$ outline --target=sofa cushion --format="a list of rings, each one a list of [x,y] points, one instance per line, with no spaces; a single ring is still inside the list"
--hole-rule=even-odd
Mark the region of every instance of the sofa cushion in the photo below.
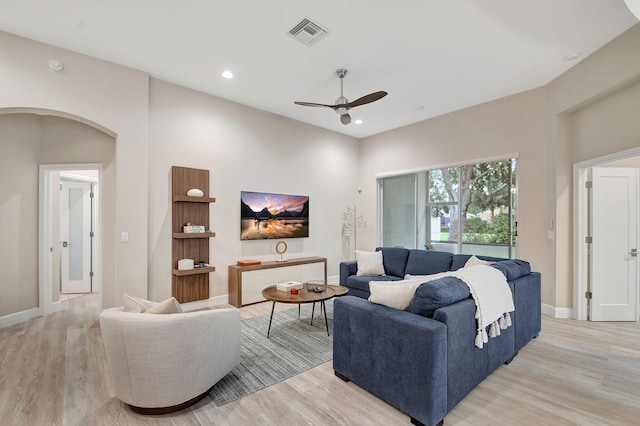
[[[531,272],[531,268],[529,263],[525,261],[517,259],[510,259],[508,260],[502,260],[495,263],[491,266],[501,271],[509,282],[520,277],[527,275]]]
[[[496,262],[492,261],[484,260],[480,259],[474,255],[472,255],[467,261],[464,266],[466,268],[478,265],[490,265]]]
[[[401,310],[406,310],[409,306],[413,298],[417,287],[422,284],[422,280],[416,279],[412,280],[392,281],[371,281],[369,284],[370,294],[369,301],[396,309]]]
[[[465,266],[471,257],[474,256],[479,259],[484,261],[497,262],[506,259],[502,258],[494,257],[480,255],[458,254],[454,254],[450,270],[455,271]]]
[[[383,253],[378,251],[370,252],[355,250],[355,255],[357,263],[357,276],[370,276],[385,275],[385,272],[383,264]]]
[[[467,285],[459,279],[454,277],[444,277],[419,285],[407,311],[420,315],[428,317],[432,317],[435,311],[440,308],[470,297],[470,291]]]
[[[401,280],[402,278],[391,276],[362,276],[352,275],[347,278],[347,287],[351,289],[355,289],[363,291],[369,293],[369,281],[390,281]]]
[[[382,247],[375,250],[381,251],[383,256],[383,263],[386,274],[401,277],[405,276],[405,270],[410,250],[405,248],[389,247]]]
[[[161,302],[156,302],[132,296],[124,292],[123,303],[123,308],[124,312],[137,313],[164,314],[175,313],[184,313],[179,303],[175,297],[171,297]]]
[[[171,297],[163,301],[157,303],[143,313],[147,314],[163,314],[184,313],[179,303],[175,297]]]
[[[449,271],[452,262],[453,254],[447,252],[420,250],[410,250],[408,258],[405,274],[418,275],[429,275],[447,271]]]
[[[125,312],[138,313],[143,313],[147,310],[156,305],[156,303],[145,299],[140,298],[124,293],[123,300],[123,308]]]

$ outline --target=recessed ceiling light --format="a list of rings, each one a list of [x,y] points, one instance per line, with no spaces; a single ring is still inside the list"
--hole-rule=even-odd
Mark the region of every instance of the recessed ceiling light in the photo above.
[[[425,107],[422,105],[419,106],[418,107],[417,105],[416,110],[421,111],[419,110],[424,110]]]
[[[363,120],[359,119],[356,119],[354,123],[358,125],[363,123]]]
[[[232,79],[233,77],[233,73],[231,71],[227,70],[222,73],[222,76],[227,79]]]

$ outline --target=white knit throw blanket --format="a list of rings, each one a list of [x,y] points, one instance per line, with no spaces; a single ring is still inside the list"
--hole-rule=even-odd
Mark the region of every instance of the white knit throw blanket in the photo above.
[[[474,345],[481,349],[488,341],[488,337],[495,337],[501,334],[500,330],[511,326],[511,318],[509,313],[515,310],[513,299],[508,283],[502,272],[488,265],[478,265],[459,269],[451,274],[467,284],[476,305],[477,333]],[[488,335],[486,328],[491,326]]]

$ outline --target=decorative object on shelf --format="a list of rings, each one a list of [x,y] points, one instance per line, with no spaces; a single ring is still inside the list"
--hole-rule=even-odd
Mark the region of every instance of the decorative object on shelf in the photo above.
[[[310,280],[305,283],[305,285],[307,292],[320,293],[325,292],[327,288],[327,285],[324,280]]]
[[[240,207],[241,225],[240,240],[254,240],[288,238],[298,238],[309,237],[309,197],[305,196],[252,192],[242,191]]]
[[[186,233],[202,233],[206,232],[205,230],[205,226],[203,225],[192,225],[188,222],[183,228],[183,232]]]
[[[192,259],[180,259],[177,266],[179,271],[180,270],[189,270],[194,269],[194,260]]]
[[[204,196],[204,192],[202,190],[195,188],[191,189],[190,188],[187,192],[187,196],[194,197],[202,197]]]
[[[205,260],[200,260],[199,263],[199,267],[202,267],[200,268],[207,266]]]
[[[275,247],[275,251],[279,254],[280,254],[280,259],[275,260],[278,262],[286,262],[287,260],[283,258],[283,254],[287,251],[288,247],[286,242],[282,241],[281,241],[277,243]]]
[[[238,266],[245,266],[260,265],[261,263],[261,261],[257,260],[240,260],[236,262]]]

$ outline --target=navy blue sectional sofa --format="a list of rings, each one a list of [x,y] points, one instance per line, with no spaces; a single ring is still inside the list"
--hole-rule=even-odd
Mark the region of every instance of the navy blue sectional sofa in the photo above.
[[[493,266],[500,270],[506,277],[514,299],[515,311],[511,313],[512,326],[505,329],[480,349],[475,346],[476,326],[474,301],[456,278],[446,277],[419,286],[408,310],[404,311],[369,302],[369,280],[401,280],[406,274],[425,275],[456,270],[464,266],[470,256],[436,251],[384,247],[376,249],[383,252],[384,276],[358,277],[356,261],[340,263],[340,284],[349,288],[349,295],[334,300],[333,363],[335,374],[344,380],[350,380],[409,415],[414,425],[442,425],[445,416],[486,377],[501,365],[510,362],[520,349],[541,331],[541,275],[531,271],[528,262],[477,256],[481,259],[494,261]]]

